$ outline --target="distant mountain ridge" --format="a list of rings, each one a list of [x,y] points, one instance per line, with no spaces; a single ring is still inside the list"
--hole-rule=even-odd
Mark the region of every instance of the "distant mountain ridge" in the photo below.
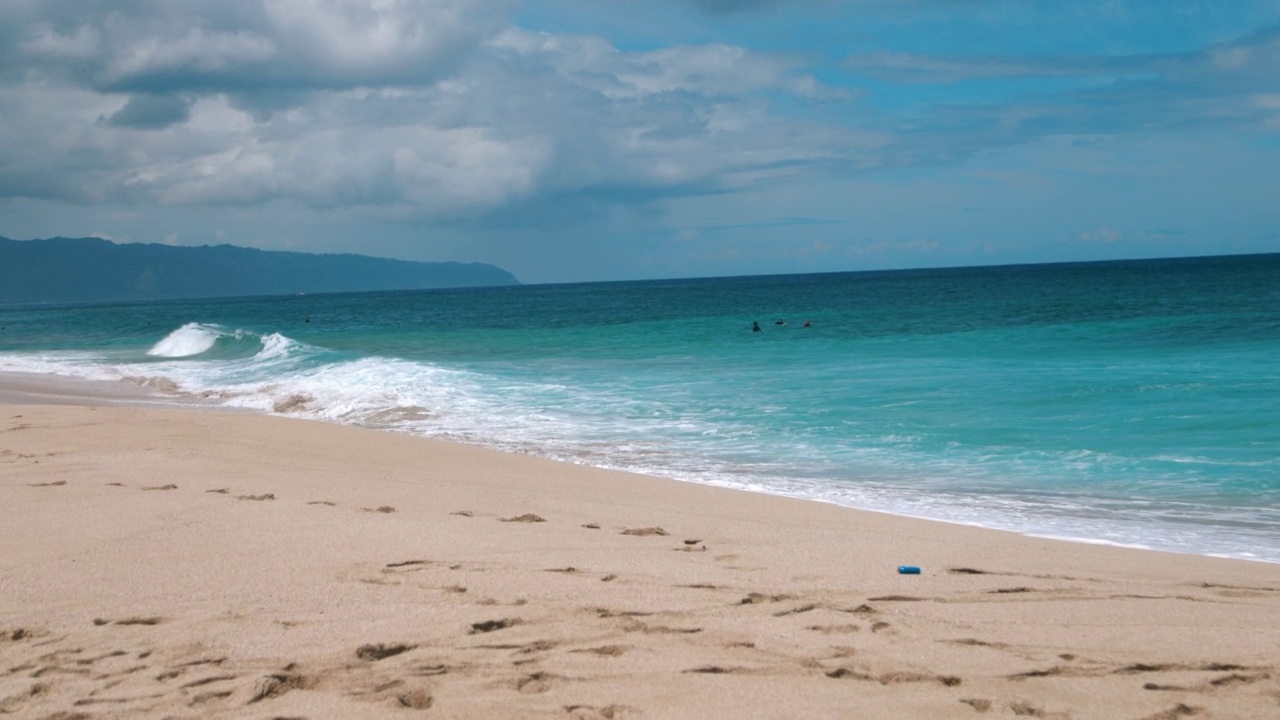
[[[521,284],[512,274],[494,265],[478,263],[404,261],[351,254],[318,254],[262,250],[228,245],[189,247],[154,244],[119,244],[99,238],[62,238],[22,241],[0,237],[0,303],[63,302],[171,299],[508,285]]]

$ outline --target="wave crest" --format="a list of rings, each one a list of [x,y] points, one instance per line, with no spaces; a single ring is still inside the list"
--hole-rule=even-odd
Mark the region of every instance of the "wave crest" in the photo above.
[[[260,338],[262,349],[256,354],[255,359],[261,360],[286,357],[292,352],[301,349],[301,344],[279,333],[272,333]]]
[[[201,354],[210,350],[224,333],[214,327],[192,322],[186,324],[175,330],[155,344],[146,354],[151,356],[173,358],[188,357]]]

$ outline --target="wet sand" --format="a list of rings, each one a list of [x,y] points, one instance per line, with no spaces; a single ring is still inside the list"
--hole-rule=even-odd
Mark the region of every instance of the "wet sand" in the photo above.
[[[285,418],[165,407],[126,407],[66,390],[59,405],[41,398],[41,380],[7,378],[0,391],[0,716],[31,718],[506,718],[952,718],[1023,717],[1083,719],[1280,718],[1280,565],[1062,542],[589,468],[413,437]],[[897,574],[901,563],[921,566],[919,576]]]

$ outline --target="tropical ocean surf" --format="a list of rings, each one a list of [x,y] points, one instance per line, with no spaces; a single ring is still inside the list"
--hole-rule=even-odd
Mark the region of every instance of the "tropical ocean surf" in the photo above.
[[[564,285],[170,302],[0,308],[0,371],[47,373],[100,381],[128,380],[226,405],[454,440],[580,463],[1037,535],[1280,562],[1280,255],[1147,261]]]

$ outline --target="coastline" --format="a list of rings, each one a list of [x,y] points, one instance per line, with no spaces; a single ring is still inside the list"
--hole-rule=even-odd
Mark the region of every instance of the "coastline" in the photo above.
[[[81,712],[83,717],[381,717],[430,713],[443,717],[904,717],[1027,716],[1073,718],[1265,717],[1279,710],[1280,565],[1062,541],[573,465],[446,442],[304,420],[147,403],[132,391],[87,398],[58,383],[0,381],[0,482],[9,521],[0,525],[0,710],[35,717]],[[902,563],[922,567],[920,576],[898,575]]]
[[[162,407],[245,412],[241,409],[205,401],[197,396],[162,394],[145,382],[131,383],[123,380],[115,382],[36,373],[0,371],[0,405],[53,405],[98,406]]]

